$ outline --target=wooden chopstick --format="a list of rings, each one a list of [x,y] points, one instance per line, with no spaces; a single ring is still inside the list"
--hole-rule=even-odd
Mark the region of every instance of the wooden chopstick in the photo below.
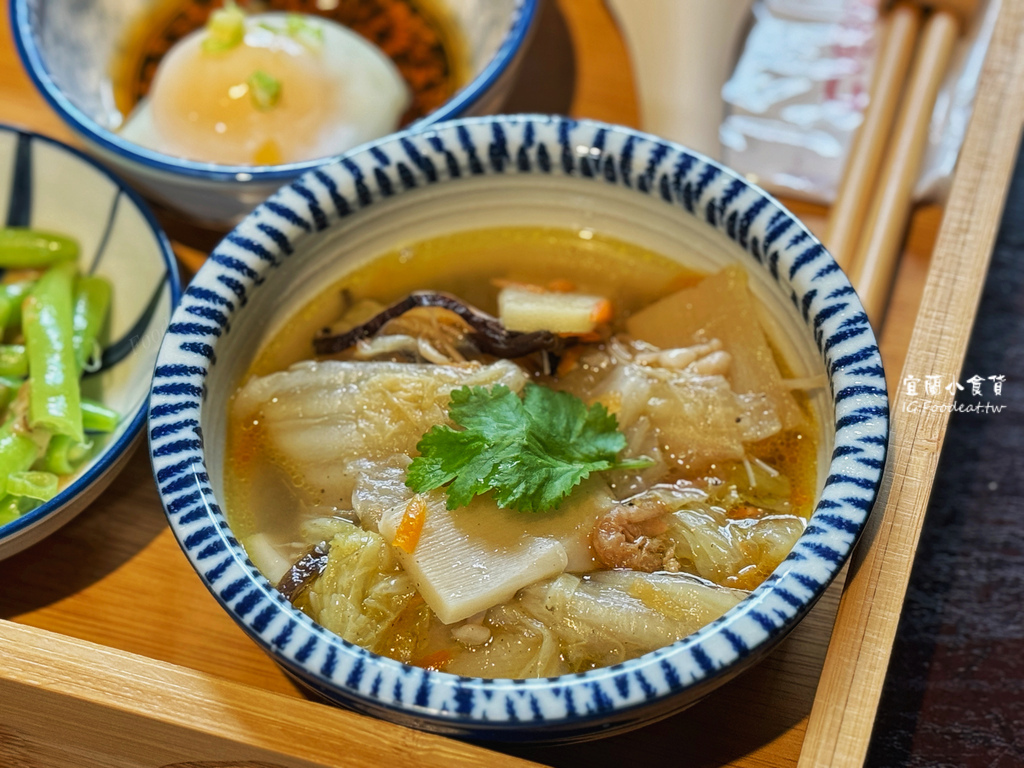
[[[918,5],[903,2],[896,5],[888,15],[883,39],[879,52],[872,81],[869,104],[853,142],[835,202],[830,211],[824,243],[844,271],[849,268],[858,244],[886,145],[890,135],[897,108],[913,55],[923,15]]]
[[[876,190],[871,198],[866,224],[850,265],[851,282],[858,292],[873,325],[878,329],[883,319],[901,249],[902,241],[912,204],[913,189],[921,169],[930,122],[939,88],[944,78],[960,28],[957,18],[951,13],[936,10],[925,21],[909,82],[904,93],[892,139],[884,157]]]

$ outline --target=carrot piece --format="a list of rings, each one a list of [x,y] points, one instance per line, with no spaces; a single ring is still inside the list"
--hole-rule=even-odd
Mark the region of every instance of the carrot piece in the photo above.
[[[564,376],[578,367],[580,358],[584,348],[581,344],[569,348],[563,353],[556,371],[556,375],[560,377]]]
[[[590,315],[590,320],[596,325],[610,323],[614,315],[612,304],[609,300],[603,299],[595,306]]]
[[[576,291],[576,287],[575,283],[568,279],[564,278],[557,278],[548,283],[547,288],[549,291],[559,293],[571,293]]]
[[[426,655],[412,662],[412,666],[438,671],[442,670],[453,658],[451,651],[442,649]]]
[[[422,497],[418,495],[410,500],[396,530],[392,544],[409,554],[413,553],[419,541],[426,515],[426,505]]]

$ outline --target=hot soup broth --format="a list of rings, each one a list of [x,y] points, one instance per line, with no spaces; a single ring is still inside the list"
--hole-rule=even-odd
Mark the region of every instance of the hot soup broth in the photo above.
[[[662,256],[587,231],[505,228],[453,234],[403,248],[361,265],[292,318],[262,349],[231,403],[224,488],[230,523],[255,564],[301,611],[351,642],[403,662],[467,676],[526,678],[577,672],[621,662],[672,643],[724,614],[774,571],[804,529],[818,492],[819,406],[825,376],[796,378],[772,346],[741,266],[704,276]],[[385,309],[411,295],[409,311]]]

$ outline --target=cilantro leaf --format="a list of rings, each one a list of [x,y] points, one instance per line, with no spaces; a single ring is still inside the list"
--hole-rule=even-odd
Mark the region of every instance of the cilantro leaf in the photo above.
[[[640,468],[651,465],[646,459],[617,462],[616,457],[626,446],[626,438],[618,429],[617,419],[600,404],[588,406],[576,396],[527,383],[522,399],[502,385],[490,389],[464,387],[452,392],[448,416],[460,429],[437,425],[424,435],[417,446],[421,455],[413,460],[408,470],[406,485],[420,494],[447,485],[447,505],[450,510],[467,505],[473,497],[493,490],[495,502],[501,507],[533,512],[555,509],[573,489],[593,472],[629,467]]]
[[[467,505],[474,496],[487,492],[495,465],[514,452],[522,426],[522,401],[505,386],[495,386],[492,390],[464,387],[452,392],[449,413],[451,420],[465,427],[461,432],[446,426],[436,426],[423,436],[417,447],[421,454],[409,467],[406,484],[420,493],[450,483],[448,490],[448,506],[452,509]]]

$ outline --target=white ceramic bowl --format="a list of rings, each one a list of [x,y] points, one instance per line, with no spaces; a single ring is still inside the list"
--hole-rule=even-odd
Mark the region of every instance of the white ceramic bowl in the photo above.
[[[81,269],[107,278],[113,285],[109,338],[100,370],[83,378],[83,392],[121,414],[121,423],[109,437],[95,436],[102,444],[56,497],[0,528],[0,559],[13,555],[65,524],[89,504],[116,475],[131,454],[142,427],[158,345],[181,293],[175,262],[167,240],[139,197],[103,168],[74,149],[44,137],[0,125],[0,216],[6,226],[28,226],[65,233],[79,240]]]
[[[161,348],[150,411],[151,454],[162,500],[175,535],[197,572],[228,613],[287,671],[330,700],[412,726],[475,738],[503,740],[567,740],[589,738],[639,726],[683,708],[759,659],[793,628],[841,568],[862,528],[877,492],[886,452],[888,404],[880,358],[869,323],[847,279],[818,241],[780,203],[732,172],[675,144],[624,128],[539,115],[461,120],[393,137],[303,177],[258,208],[216,248],[187,291]],[[221,512],[227,402],[259,349],[289,315],[359,262],[417,240],[459,230],[508,225],[545,225],[585,229],[629,241],[709,271],[734,262],[745,265],[754,291],[785,330],[796,375],[826,373],[831,388],[822,397],[821,493],[811,521],[787,559],[751,595],[718,620],[673,645],[616,666],[550,679],[485,681],[410,667],[346,643],[299,612],[254,568]]]
[[[132,181],[147,196],[187,215],[192,220],[227,229],[284,183],[323,163],[325,159],[275,166],[233,166],[197,162],[165,155],[126,141],[112,129],[109,71],[118,44],[134,20],[158,0],[10,0],[12,31],[21,59],[34,83],[57,113],[79,134],[93,152]],[[471,80],[440,108],[419,122],[425,124],[467,114],[487,114],[497,110],[509,90],[540,0],[439,0],[439,4],[465,40]]]

